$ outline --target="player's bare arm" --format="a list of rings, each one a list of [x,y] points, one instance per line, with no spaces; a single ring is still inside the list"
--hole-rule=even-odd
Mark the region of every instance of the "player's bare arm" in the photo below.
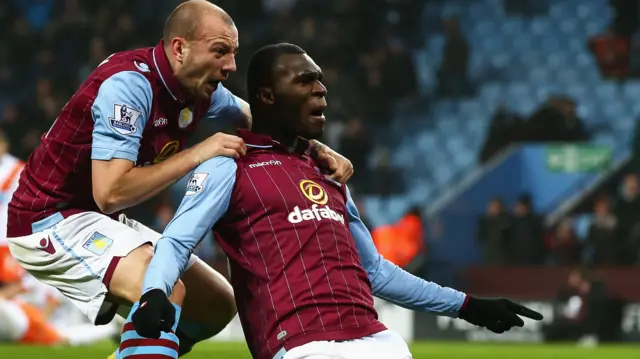
[[[95,200],[101,211],[108,214],[139,204],[154,196],[184,176],[201,163],[215,156],[222,156],[237,158],[247,153],[243,140],[236,136],[221,133],[217,133],[191,148],[181,152],[160,163],[149,166],[137,168],[132,161],[125,159],[112,159],[108,161],[92,160],[92,173],[93,195]]]

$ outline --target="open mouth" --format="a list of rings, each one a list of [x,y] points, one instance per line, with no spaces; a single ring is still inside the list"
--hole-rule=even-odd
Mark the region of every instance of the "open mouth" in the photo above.
[[[310,112],[310,116],[312,117],[324,119],[324,111],[326,107],[325,106],[321,106],[314,109]]]
[[[211,86],[214,90],[218,88],[217,87],[219,83],[219,81],[215,80],[210,80],[206,82],[209,86]]]

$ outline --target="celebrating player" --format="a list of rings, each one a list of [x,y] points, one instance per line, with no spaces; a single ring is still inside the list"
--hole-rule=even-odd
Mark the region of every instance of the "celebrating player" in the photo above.
[[[327,105],[321,70],[301,48],[290,44],[276,44],[260,49],[252,58],[248,72],[248,89],[253,117],[253,131],[240,131],[248,149],[245,157],[235,159],[216,157],[197,167],[188,183],[186,193],[176,215],[166,228],[147,271],[141,303],[132,313],[121,347],[130,347],[128,342],[140,337],[169,338],[180,311],[168,301],[167,296],[187,264],[190,253],[207,232],[213,229],[221,246],[230,259],[230,274],[245,335],[253,357],[259,359],[338,358],[405,359],[411,357],[408,347],[399,335],[390,331],[379,321],[372,301],[375,295],[407,308],[458,317],[500,333],[524,324],[521,315],[540,320],[541,314],[506,299],[480,299],[418,278],[383,259],[377,252],[346,187],[320,173],[315,162],[307,156],[309,145],[306,139],[316,138],[322,133],[325,121],[323,111]],[[138,354],[135,350],[129,350],[126,356]],[[167,356],[175,356],[176,352],[165,352]]]
[[[155,47],[117,53],[106,59],[86,80],[65,106],[39,146],[29,158],[9,207],[8,232],[9,247],[14,257],[37,279],[58,289],[96,324],[108,323],[114,316],[119,305],[129,306],[138,300],[142,291],[142,280],[160,234],[125,216],[121,211],[145,201],[180,179],[204,161],[216,156],[240,157],[247,151],[242,139],[236,136],[219,133],[186,150],[181,151],[199,121],[213,121],[221,129],[250,127],[250,115],[248,105],[219,84],[236,70],[235,55],[238,45],[237,30],[231,18],[220,8],[204,0],[184,2],[167,18],[162,41]],[[224,278],[192,255],[182,277],[173,291],[172,300],[184,305],[184,317],[177,334],[181,339],[180,354],[187,352],[195,342],[212,336],[224,328],[236,313],[232,288]],[[324,162],[340,180],[347,180],[351,173],[350,162],[317,142],[319,160]]]

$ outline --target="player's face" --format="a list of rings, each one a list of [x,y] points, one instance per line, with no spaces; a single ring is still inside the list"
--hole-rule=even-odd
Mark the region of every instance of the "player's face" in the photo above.
[[[276,77],[275,92],[276,104],[279,108],[284,120],[291,129],[295,130],[296,134],[309,139],[317,138],[322,135],[326,119],[323,112],[327,106],[326,96],[327,90],[322,81],[323,75],[319,66],[306,54],[300,55],[284,55],[280,58],[276,67]]]
[[[204,19],[201,23],[198,35],[194,41],[185,41],[185,51],[183,55],[183,60],[178,77],[190,93],[196,97],[210,98],[220,82],[226,80],[230,73],[236,71],[235,55],[238,48],[238,35],[236,27],[225,23],[218,19],[210,21]]]

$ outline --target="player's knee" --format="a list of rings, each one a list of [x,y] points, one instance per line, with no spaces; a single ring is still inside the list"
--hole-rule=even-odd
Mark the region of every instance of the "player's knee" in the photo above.
[[[196,344],[196,340],[194,340],[187,335],[178,328],[176,332],[176,336],[178,337],[179,341],[179,345],[178,356],[181,357],[188,353],[192,350],[194,345]]]
[[[149,243],[132,250],[127,256],[120,259],[115,269],[108,287],[109,291],[109,300],[119,304],[130,305],[139,300],[141,295],[143,282],[146,271],[153,257],[153,248]]]
[[[184,299],[186,295],[186,290],[185,286],[181,280],[178,280],[175,285],[170,296],[169,295],[169,300],[173,303],[182,306]]]

